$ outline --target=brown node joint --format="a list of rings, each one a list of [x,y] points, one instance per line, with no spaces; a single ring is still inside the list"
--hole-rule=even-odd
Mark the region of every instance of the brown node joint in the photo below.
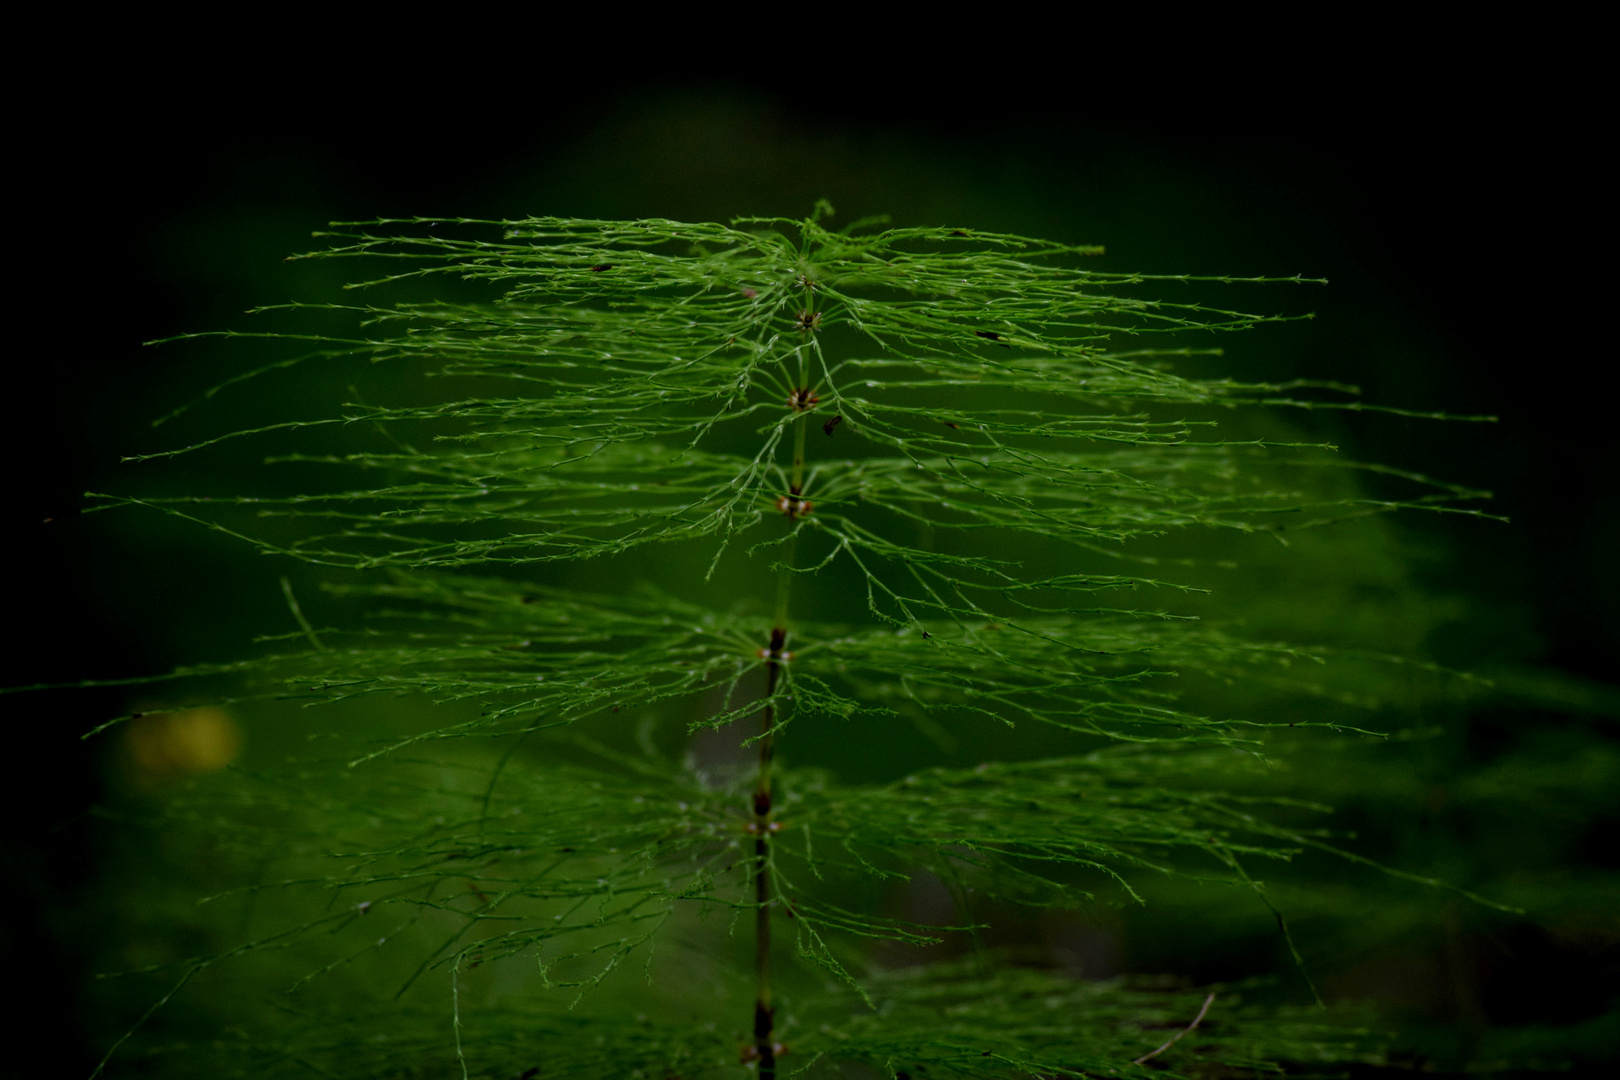
[[[800,309],[796,314],[794,324],[796,329],[802,332],[812,332],[820,329],[821,323],[821,313],[807,309]]]
[[[788,405],[796,412],[803,412],[812,408],[821,401],[819,397],[810,387],[804,387],[793,391],[787,398]]]
[[[842,415],[835,415],[823,425],[824,434],[828,436],[832,436],[834,430],[843,420]]]
[[[602,263],[590,267],[591,272],[598,273],[613,269],[614,264],[608,263]]]
[[[812,290],[816,287],[812,278],[806,273],[798,273],[795,284],[801,289]]]
[[[786,629],[781,627],[772,627],[769,642],[766,648],[760,650],[757,654],[762,659],[785,661],[792,659],[793,653],[784,651],[787,633]]]
[[[763,817],[769,814],[772,808],[772,797],[770,792],[761,790],[754,793],[752,799],[753,810],[757,817]]]
[[[776,508],[790,519],[798,519],[809,516],[813,510],[813,502],[808,500],[788,495],[783,495],[776,502]]]

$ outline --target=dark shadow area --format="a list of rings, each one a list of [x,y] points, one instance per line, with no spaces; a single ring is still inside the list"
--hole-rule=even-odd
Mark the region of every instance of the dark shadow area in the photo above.
[[[1346,794],[1343,822],[1394,859],[1421,843],[1481,892],[1534,879],[1539,896],[1580,893],[1551,917],[1464,916],[1438,899],[1417,941],[1382,940],[1358,962],[1323,945],[1323,985],[1329,995],[1375,1000],[1407,1019],[1410,1060],[1454,1066],[1476,1053],[1511,1051],[1493,1029],[1569,1028],[1577,1071],[1603,1069],[1620,934],[1612,909],[1616,791],[1609,774],[1579,770],[1616,750],[1620,523],[1605,355],[1595,345],[1599,279],[1582,271],[1600,214],[1593,154],[1493,83],[1468,100],[1432,96],[1398,106],[1343,100],[1083,109],[1060,97],[956,87],[884,98],[823,86],[804,96],[758,82],[563,81],[512,105],[454,93],[390,96],[249,87],[219,72],[177,70],[129,87],[70,142],[36,119],[30,208],[15,266],[25,285],[7,439],[14,488],[4,503],[12,620],[0,686],[124,678],[241,651],[256,633],[289,630],[277,567],[210,535],[183,540],[106,515],[80,516],[83,494],[129,483],[120,455],[159,444],[150,422],[220,377],[204,352],[145,348],[147,339],[241,324],[250,305],[318,294],[330,270],[283,262],[329,220],[420,214],[718,218],[747,214],[802,215],[825,196],[845,221],[868,214],[1107,245],[1100,269],[1325,276],[1330,286],[1263,298],[1318,319],[1230,345],[1225,366],[1240,378],[1332,377],[1359,384],[1370,402],[1501,418],[1495,423],[1432,423],[1368,413],[1340,413],[1322,426],[1345,450],[1491,491],[1507,525],[1438,515],[1399,520],[1419,588],[1457,599],[1457,615],[1430,636],[1433,658],[1455,668],[1501,674],[1522,707],[1479,713],[1466,701],[1431,721],[1463,731],[1422,751],[1429,815],[1415,828],[1378,798]],[[93,975],[123,957],[115,898],[97,893],[110,859],[92,810],[108,794],[110,744],[79,737],[130,700],[102,688],[4,697],[16,776],[7,787],[3,951],[29,988],[16,1024],[53,1047],[52,1074],[87,1076],[108,1024],[90,1001]],[[1030,929],[1079,974],[1173,970],[1201,981],[1288,970],[1265,913],[1224,936],[1144,945],[1142,928],[1112,912],[1082,920],[1054,919]]]

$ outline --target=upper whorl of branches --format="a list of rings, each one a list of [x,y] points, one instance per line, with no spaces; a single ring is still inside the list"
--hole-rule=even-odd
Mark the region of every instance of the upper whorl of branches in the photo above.
[[[313,519],[316,533],[280,549],[317,563],[422,567],[594,557],[654,541],[735,534],[756,524],[787,485],[774,457],[799,404],[868,440],[860,460],[823,465],[814,481],[827,508],[862,500],[949,528],[1000,527],[1077,542],[1121,540],[1194,523],[1256,529],[1323,510],[1309,494],[1247,482],[1235,460],[1252,447],[1192,440],[1194,425],[1162,408],[1276,402],[1315,407],[1362,407],[1355,400],[1296,400],[1294,390],[1350,388],[1302,381],[1279,385],[1182,378],[1164,362],[1192,350],[1175,344],[1117,349],[1110,339],[1242,329],[1283,318],[1121,295],[1143,283],[1240,280],[1095,273],[1074,264],[1097,249],[946,229],[891,229],[864,236],[830,232],[814,221],[751,220],[746,228],[653,221],[618,223],[549,219],[501,223],[418,219],[360,223],[326,235],[344,243],[305,258],[380,260],[387,271],[359,288],[447,274],[494,288],[488,303],[350,304],[362,334],[314,339],[322,358],[347,353],[380,362],[416,361],[430,374],[477,378],[490,393],[421,405],[350,405],[341,418],[279,423],[273,429],[366,421],[384,426],[394,443],[380,450],[296,458],[344,463],[378,479],[355,487],[250,503],[258,511]],[[751,421],[763,438],[748,452],[706,449],[739,422]],[[843,526],[831,533],[845,550],[894,553],[892,544]],[[1472,494],[1437,484],[1414,503],[1432,505]],[[174,512],[196,512],[184,499],[164,502]],[[502,229],[503,241],[460,237]],[[1146,455],[1133,448],[1170,447],[1178,453]],[[960,568],[1004,580],[986,565]]]
[[[138,500],[245,535],[261,548],[321,564],[413,571],[589,558],[682,539],[728,540],[753,530],[756,546],[799,540],[799,574],[842,562],[857,576],[873,627],[799,627],[802,654],[825,662],[788,677],[800,707],[847,715],[860,708],[955,706],[1117,738],[1232,738],[1232,725],[1177,709],[1162,676],[1305,655],[1287,646],[1257,646],[1108,601],[1118,590],[1165,583],[1097,560],[1130,542],[1189,527],[1271,531],[1408,506],[1440,508],[1479,494],[1405,473],[1424,493],[1391,502],[1312,480],[1310,466],[1331,461],[1320,446],[1192,438],[1199,425],[1174,410],[1266,403],[1357,408],[1334,383],[1273,385],[1180,377],[1167,362],[1190,351],[1161,336],[1245,328],[1281,318],[1123,294],[1142,285],[1240,279],[1094,273],[1079,263],[1096,249],[943,228],[828,231],[816,220],[749,219],[730,226],[536,219],[513,222],[416,219],[335,226],[333,247],[304,258],[358,260],[383,269],[355,289],[450,275],[493,293],[485,302],[350,304],[360,335],[316,338],[314,358],[346,353],[490,390],[429,404],[348,406],[341,417],[282,423],[221,438],[367,421],[384,435],[378,449],[287,453],[277,460],[330,465],[355,481],[299,496]],[[296,660],[295,694],[327,697],[407,689],[485,705],[484,726],[522,715],[561,722],[605,708],[649,704],[753,671],[762,628],[714,627],[665,596],[650,602],[552,597],[542,615],[494,583],[452,596],[455,586],[399,580],[390,591],[451,617],[431,632],[385,635]],[[781,461],[804,414],[831,435],[797,486]],[[1078,555],[1037,568],[1007,554],[1011,536]],[[233,509],[293,521],[280,540],[228,517]],[[783,498],[810,500],[783,530]],[[739,699],[708,719],[723,725],[748,707]]]

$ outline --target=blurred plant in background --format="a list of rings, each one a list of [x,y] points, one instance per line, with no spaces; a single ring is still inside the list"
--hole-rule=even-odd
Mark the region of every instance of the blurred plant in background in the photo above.
[[[1371,518],[1297,539],[1286,552],[1204,543],[1165,556],[1198,561],[1180,579],[1216,589],[1215,600],[1249,640],[1307,641],[1345,650],[1424,657],[1493,677],[1494,690],[1415,667],[1395,678],[1373,663],[1332,688],[1363,725],[1403,734],[1387,742],[1304,739],[1273,756],[1290,766],[1240,777],[1248,790],[1330,804],[1334,843],[1395,867],[1417,869],[1526,912],[1499,914],[1309,854],[1266,873],[1268,894],[1287,914],[1305,966],[1329,1001],[1371,1001],[1397,1033],[1395,1061],[1441,1068],[1603,1067],[1616,1047],[1613,978],[1617,883],[1605,836],[1615,819],[1614,690],[1540,667],[1522,576],[1545,564],[1498,538],[1538,534],[1519,504],[1514,525],[1429,528]],[[687,218],[723,216],[738,204],[796,208],[827,192],[846,210],[898,210],[905,220],[950,220],[1011,231],[1104,239],[1131,264],[1205,267],[1253,274],[1330,265],[1334,285],[1312,299],[1324,322],[1274,326],[1197,375],[1230,369],[1249,382],[1322,374],[1366,383],[1375,402],[1464,411],[1512,411],[1480,381],[1433,374],[1467,371],[1421,323],[1422,299],[1380,325],[1368,313],[1403,309],[1354,284],[1361,265],[1330,245],[1319,262],[1306,227],[1292,249],[1276,238],[1296,225],[1287,207],[1261,212],[1171,176],[1172,168],[1100,139],[1085,203],[1041,191],[1038,172],[975,167],[929,180],[926,152],[897,138],[840,151],[837,141],[774,144],[731,110],[653,106],[584,140],[570,165],[552,171],[547,204],[610,217],[656,210]],[[265,809],[264,833],[233,835],[176,779],[153,789],[151,777],[200,770],[231,755],[233,725],[247,732],[239,767],[258,770],[308,752],[316,727],[242,703],[231,720],[145,724],[105,763],[112,781],[99,816],[192,815],[200,830],[117,831],[102,848],[91,888],[53,903],[59,935],[98,972],[172,961],[239,940],[267,912],[213,904],[198,917],[195,896],[251,878],[272,832],[295,858],[311,848],[291,822]],[[1269,913],[1236,893],[1171,882],[1142,887],[1149,903],[1032,915],[984,906],[983,947],[1020,950],[1051,977],[1173,972],[1200,984],[1273,974],[1272,1000],[1311,1000]],[[233,546],[124,516],[116,531],[157,587],[141,593],[138,575],[105,560],[93,587],[154,652],[111,668],[136,673],[225,652],[288,617],[275,567],[245,568]],[[1315,414],[1291,420],[1295,440],[1346,444],[1346,453],[1498,488],[1490,440],[1522,439],[1508,431]],[[259,208],[220,208],[167,235],[230,236],[235,258],[267,262],[297,242]],[[168,1043],[215,1039],[240,1005],[193,992],[164,1007]],[[154,997],[151,984],[101,983],[85,1007],[87,1027],[105,1042]],[[1216,680],[1182,687],[1190,712],[1213,702],[1283,715],[1292,699],[1285,688]],[[214,378],[199,371],[223,353],[211,352],[126,397],[127,412],[154,417]],[[922,731],[881,756],[806,762],[875,782],[936,747]],[[219,446],[216,474],[192,470],[166,493],[233,493],[255,453]],[[925,923],[950,921],[950,891],[923,878],[892,897],[892,915]],[[254,390],[261,413],[298,416],[316,396],[344,395],[348,375],[286,385],[286,404]],[[358,606],[291,572],[293,590],[320,625],[352,621]],[[292,290],[313,299],[335,282],[318,264],[298,264]],[[720,184],[752,138],[772,168]],[[1589,565],[1595,527],[1564,528],[1572,564]],[[278,990],[252,1000],[260,1019],[301,1008]],[[202,580],[210,592],[186,597],[207,612],[171,621],[165,610]],[[201,428],[190,415],[141,445],[173,445]],[[171,264],[211,268],[231,259],[169,247]],[[699,739],[697,760],[722,768],[733,749]],[[310,186],[311,206],[283,212],[290,227],[308,229],[319,192]],[[209,406],[212,427],[237,423],[228,394]],[[422,727],[427,718],[400,705],[389,716],[402,732]],[[274,358],[240,342],[232,362],[245,367]],[[917,959],[902,944],[879,965],[902,971]],[[101,716],[145,706],[150,689],[122,705],[102,699]],[[189,315],[190,327],[228,322],[219,308]],[[244,280],[234,294],[254,303],[268,291]],[[374,191],[346,195],[357,211],[375,208]],[[886,162],[877,170],[842,172],[870,156]],[[128,491],[128,483],[98,480],[76,486]],[[1595,630],[1584,637],[1598,657],[1609,647]],[[348,968],[327,976],[342,1000]],[[372,993],[362,978],[352,984],[355,1003]],[[1015,749],[1032,757],[1044,752],[1037,740]],[[442,1030],[422,1044],[443,1051]],[[287,984],[306,972],[289,962]]]

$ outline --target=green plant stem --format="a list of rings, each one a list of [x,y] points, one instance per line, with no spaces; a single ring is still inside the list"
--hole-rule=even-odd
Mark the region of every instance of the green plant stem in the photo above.
[[[771,896],[769,872],[769,842],[772,804],[770,770],[773,740],[771,730],[774,723],[774,699],[785,632],[780,626],[773,629],[767,663],[767,691],[762,716],[758,785],[753,797],[755,842],[756,944],[757,993],[754,1018],[754,1033],[761,1080],[775,1080],[775,1063],[770,978],[770,924]]]
[[[791,478],[790,493],[797,497],[802,493],[804,481],[804,466],[806,435],[806,426],[805,417],[802,413],[796,420],[794,426],[794,459]]]
[[[754,1036],[761,1080],[772,1080],[776,1077],[770,978],[770,917],[772,905],[769,870],[772,822],[772,791],[771,768],[774,750],[775,700],[785,648],[794,559],[796,554],[797,514],[789,512],[791,533],[784,561],[779,573],[774,622],[766,655],[767,686],[761,716],[761,729],[757,783],[753,798],[755,844],[756,946],[757,991],[754,1020]],[[801,414],[795,421],[795,442],[791,492],[796,497],[802,489],[805,447],[805,417]]]

